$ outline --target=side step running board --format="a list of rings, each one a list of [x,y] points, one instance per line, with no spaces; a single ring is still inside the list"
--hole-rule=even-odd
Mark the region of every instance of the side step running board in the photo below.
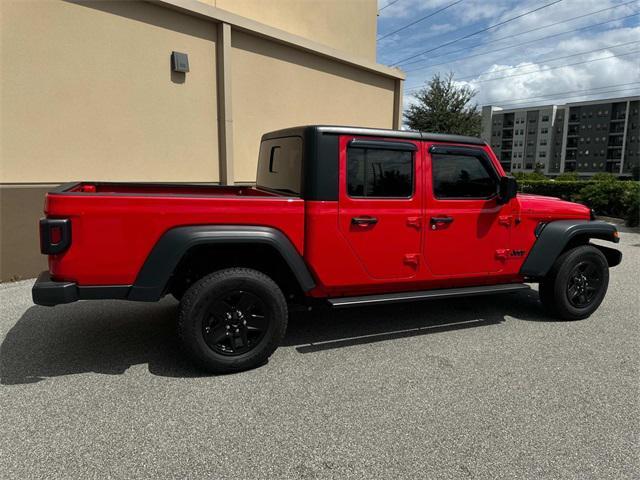
[[[439,299],[455,297],[472,296],[489,294],[506,293],[530,289],[529,285],[521,284],[501,284],[497,285],[488,285],[446,289],[437,289],[433,290],[372,295],[353,297],[346,297],[327,299],[332,307],[345,307],[369,305],[387,303],[393,303],[420,300]]]

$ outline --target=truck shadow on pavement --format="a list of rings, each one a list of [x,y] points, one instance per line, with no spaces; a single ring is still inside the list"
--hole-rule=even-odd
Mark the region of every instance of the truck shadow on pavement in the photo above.
[[[294,346],[298,352],[303,354],[397,339],[500,324],[505,321],[505,315],[513,316],[520,320],[533,321],[549,321],[539,304],[537,291],[531,291],[479,297],[471,297],[452,300],[436,300],[417,302],[332,310],[321,310],[291,315],[288,332],[281,346]]]
[[[193,366],[180,350],[176,333],[177,302],[167,299],[157,304],[145,304],[115,301],[83,302],[50,308],[36,306],[29,308],[7,334],[0,348],[0,384],[7,385],[34,383],[53,377],[92,372],[119,376],[132,366],[147,363],[150,373],[161,376],[184,378],[211,376]],[[321,310],[309,312],[292,312],[282,347],[293,347],[302,354],[396,339],[499,324],[505,321],[505,315],[528,321],[546,321],[537,299],[537,291],[527,291],[497,296],[461,299],[453,302],[447,300],[334,310]]]

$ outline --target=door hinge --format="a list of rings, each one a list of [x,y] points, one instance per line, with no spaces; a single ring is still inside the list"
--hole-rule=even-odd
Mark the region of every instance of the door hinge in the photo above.
[[[407,225],[419,229],[422,227],[422,218],[420,217],[413,217],[413,216],[407,218]]]
[[[420,254],[405,254],[404,257],[404,263],[411,266],[415,268],[417,268],[419,264]]]
[[[510,253],[510,249],[497,249],[495,252],[496,258],[500,260],[505,260],[509,257]]]
[[[512,216],[504,215],[506,216],[499,216],[498,219],[498,223],[501,225],[506,226],[510,226],[512,221]]]

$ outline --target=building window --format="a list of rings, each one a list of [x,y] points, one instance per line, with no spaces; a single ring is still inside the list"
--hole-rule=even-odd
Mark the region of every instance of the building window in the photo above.
[[[543,115],[542,118],[542,122],[548,122],[549,120],[549,116],[547,115]]]
[[[542,128],[541,130],[541,134],[547,134],[548,132],[548,128],[544,127],[546,128]]]

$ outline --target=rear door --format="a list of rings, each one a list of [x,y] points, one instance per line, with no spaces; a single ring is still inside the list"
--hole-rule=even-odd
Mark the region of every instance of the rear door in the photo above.
[[[347,136],[341,138],[340,149],[339,229],[369,276],[374,279],[407,279],[415,276],[420,266],[421,231],[423,191],[422,186],[422,147],[420,142],[407,140],[362,138]]]
[[[427,167],[426,219],[425,259],[430,272],[436,276],[452,276],[494,273],[503,269],[512,218],[509,205],[500,205],[498,201],[498,185],[501,174],[483,149],[478,147],[430,145],[427,150],[425,163]]]

